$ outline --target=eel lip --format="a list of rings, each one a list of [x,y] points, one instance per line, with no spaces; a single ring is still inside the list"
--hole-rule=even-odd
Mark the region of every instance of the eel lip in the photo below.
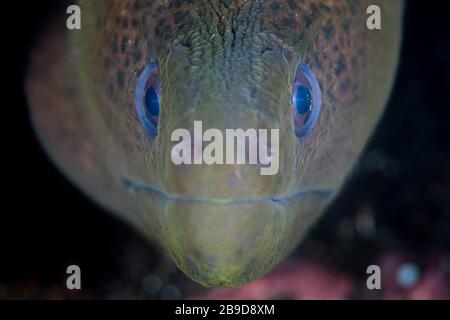
[[[280,202],[287,201],[293,198],[297,198],[306,197],[312,195],[327,198],[332,194],[332,190],[322,189],[310,189],[294,191],[283,195],[273,196],[247,197],[240,197],[218,198],[195,196],[188,196],[177,194],[170,194],[159,188],[147,183],[123,177],[123,183],[126,187],[126,188],[135,192],[140,191],[147,192],[157,196],[160,196],[164,198],[168,201],[180,201],[219,204],[235,204],[244,203],[267,202]]]

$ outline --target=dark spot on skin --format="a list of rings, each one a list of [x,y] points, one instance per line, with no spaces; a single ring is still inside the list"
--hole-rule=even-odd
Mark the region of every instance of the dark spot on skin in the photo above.
[[[159,37],[165,40],[171,37],[171,30],[170,26],[166,25],[167,26],[159,25],[155,28],[155,34]]]
[[[112,67],[112,62],[109,58],[105,58],[104,61],[104,68],[108,70]]]
[[[328,82],[331,82],[332,81],[332,77],[330,73],[327,73],[326,77]]]
[[[292,29],[296,28],[296,21],[292,18],[287,18],[283,19],[283,24],[284,26]]]
[[[327,40],[330,40],[333,36],[335,31],[333,25],[331,24],[326,24],[323,28],[324,35]]]
[[[166,21],[164,17],[163,17],[159,19],[157,23],[158,26],[162,26],[166,24]]]
[[[366,47],[362,42],[359,48],[358,47],[358,52],[362,53],[360,54],[365,54],[366,51]]]
[[[141,41],[139,37],[136,37],[134,43],[134,49],[136,50],[140,49],[139,48],[140,41]]]
[[[353,70],[354,69],[357,69],[358,67],[358,61],[356,57],[352,57],[351,61],[352,65]]]
[[[317,7],[316,3],[312,3],[310,9],[312,13],[313,16],[317,13],[318,9],[318,5]]]
[[[277,3],[272,3],[271,5],[271,9],[273,13],[278,13],[280,8],[280,5]]]
[[[134,63],[137,64],[141,61],[142,57],[142,55],[140,51],[136,51],[134,55]]]
[[[324,3],[320,3],[319,6],[320,11],[326,12],[326,13],[330,12],[330,10],[329,6],[328,6]]]
[[[113,42],[112,45],[112,50],[114,54],[115,52],[115,55],[118,51],[118,47],[116,42]]]
[[[155,28],[155,34],[159,37],[163,39],[168,39],[170,36],[170,30],[171,30],[169,25],[167,25],[167,20],[166,22],[165,18],[161,18],[158,22],[156,27]]]
[[[121,49],[122,53],[126,53],[128,49],[129,43],[129,39],[126,37],[125,36],[122,40],[121,45]]]
[[[178,11],[176,12],[175,12],[173,17],[174,17],[175,22],[177,22],[177,23],[185,19],[187,15],[187,12],[183,11]]]
[[[343,56],[341,56],[336,66],[335,71],[336,75],[339,76],[340,76],[340,74],[346,70],[346,64],[345,60]]]
[[[350,30],[350,21],[348,20],[344,20],[341,24],[341,26],[345,33],[348,33]]]
[[[333,89],[331,88],[328,90],[327,91],[328,100],[332,103],[329,104],[332,106],[334,105],[335,97],[333,91]]]
[[[287,2],[290,9],[293,10],[297,8],[297,6],[296,1],[292,0],[288,0]]]
[[[118,71],[117,74],[117,82],[119,89],[123,90],[125,86],[125,82],[124,75],[121,71]]]
[[[174,0],[170,3],[169,8],[170,9],[174,8],[172,7],[179,8],[181,6],[182,2],[182,0]]]
[[[141,2],[139,1],[134,1],[133,11],[134,10],[136,12],[140,11],[142,9],[141,4]]]
[[[320,59],[320,55],[319,53],[315,53],[314,56],[314,62],[316,66],[317,69],[322,69],[322,64]]]
[[[351,83],[348,79],[343,80],[340,86],[340,91],[343,93],[349,92],[348,91],[350,87]]]
[[[112,50],[114,54],[117,54],[118,50],[118,46],[117,41],[118,39],[117,34],[114,34],[112,44]]]
[[[274,21],[272,24],[273,28],[276,30],[280,29],[279,28],[279,25],[277,21]]]
[[[305,16],[303,19],[303,24],[305,29],[308,29],[310,26],[312,22],[312,18],[309,16]]]

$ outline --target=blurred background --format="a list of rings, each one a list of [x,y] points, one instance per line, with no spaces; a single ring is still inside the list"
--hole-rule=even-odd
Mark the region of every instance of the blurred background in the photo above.
[[[0,299],[189,299],[193,298],[250,299],[450,299],[450,31],[448,25],[450,17],[450,2],[407,1],[403,42],[399,71],[393,93],[385,113],[358,166],[349,182],[302,245],[282,264],[264,278],[238,289],[204,289],[181,274],[175,266],[131,227],[99,208],[85,197],[59,173],[44,154],[31,129],[24,90],[24,78],[32,45],[52,14],[65,14],[65,8],[43,0],[20,4],[2,4],[2,67],[3,71],[2,92],[1,156],[0,285]],[[72,264],[80,265],[82,272],[82,291],[66,290],[66,267]],[[366,286],[366,267],[373,264],[381,265],[382,273],[382,290],[369,291]]]

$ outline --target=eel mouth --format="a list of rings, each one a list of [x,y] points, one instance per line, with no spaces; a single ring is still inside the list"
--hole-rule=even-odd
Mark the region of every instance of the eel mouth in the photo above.
[[[319,216],[320,212],[330,200],[332,192],[328,190],[303,190],[279,196],[226,197],[222,198],[169,194],[165,191],[145,182],[124,178],[123,182],[130,192],[136,196],[143,210],[148,213],[144,221],[152,220],[157,228],[150,229],[151,236],[158,241],[185,275],[206,287],[216,287],[220,286],[233,287],[240,286],[260,277],[268,272],[289,254],[289,253],[305,235]]]
[[[294,191],[282,195],[270,196],[232,197],[215,197],[189,196],[177,194],[170,194],[160,188],[145,182],[123,177],[123,183],[126,188],[134,192],[138,192],[141,191],[165,198],[169,202],[178,201],[202,203],[219,204],[223,205],[226,204],[243,204],[248,203],[269,202],[276,203],[288,201],[293,199],[304,198],[310,196],[316,196],[322,198],[328,198],[332,193],[332,189],[307,189]]]
[[[144,221],[152,221],[153,228],[148,232],[168,253],[183,273],[195,281],[206,287],[216,287],[221,286],[234,287],[243,285],[267,273],[285,257],[299,242],[304,237],[332,196],[332,190],[303,190],[280,196],[259,196],[226,197],[222,198],[171,194],[148,183],[123,177],[123,185],[140,201],[144,214]]]

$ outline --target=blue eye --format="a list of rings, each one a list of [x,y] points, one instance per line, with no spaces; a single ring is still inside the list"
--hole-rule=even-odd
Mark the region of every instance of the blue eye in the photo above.
[[[156,138],[158,131],[157,129],[158,125],[160,112],[160,75],[159,68],[156,62],[151,62],[144,70],[138,78],[135,96],[135,101],[138,118],[141,124],[151,137]]]
[[[298,68],[296,73],[292,96],[295,134],[300,138],[311,132],[315,125],[319,117],[321,110],[322,99],[320,86],[314,73],[308,66],[301,64]]]
[[[311,111],[312,105],[312,97],[311,90],[307,87],[304,85],[300,85],[297,89],[297,91],[295,97],[295,105],[297,112],[301,115],[303,115],[310,111]]]
[[[158,95],[156,89],[153,87],[149,87],[146,92],[145,97],[145,106],[147,110],[147,111],[151,117],[159,117],[160,108],[160,104]]]

